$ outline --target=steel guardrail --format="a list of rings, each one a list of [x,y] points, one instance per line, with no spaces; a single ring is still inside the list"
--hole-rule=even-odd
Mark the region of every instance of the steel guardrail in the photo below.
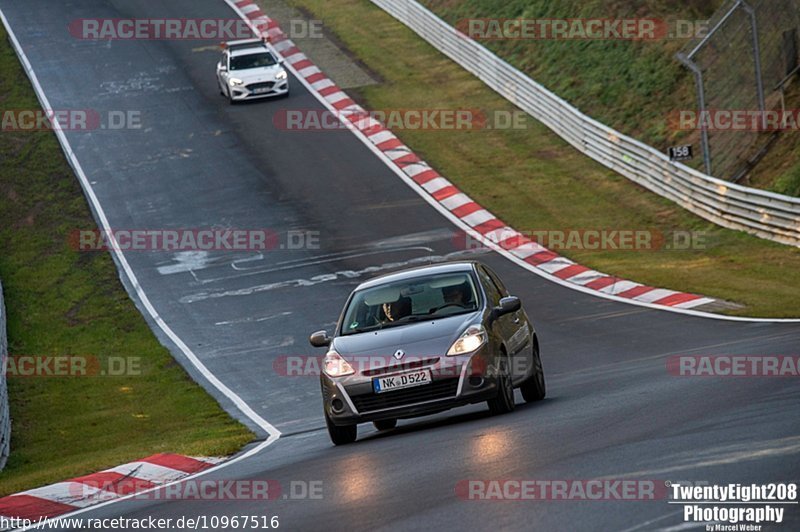
[[[764,239],[800,247],[800,199],[744,186],[718,179],[674,161],[656,149],[621,133],[585,115],[573,106],[437,16],[414,0],[371,0],[374,4],[395,18],[512,103],[545,125],[578,150],[607,167],[651,191],[676,203],[685,209],[722,227],[744,231]]]
[[[2,284],[0,282],[0,471],[4,468],[10,452],[11,425],[6,376],[6,371],[8,360],[8,347],[6,331],[6,315],[3,296]]]

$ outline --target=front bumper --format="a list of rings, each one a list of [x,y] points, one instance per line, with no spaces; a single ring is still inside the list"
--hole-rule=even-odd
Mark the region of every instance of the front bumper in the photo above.
[[[474,403],[482,402],[497,396],[497,385],[494,372],[480,370],[490,366],[486,355],[480,351],[472,355],[460,357],[435,357],[435,362],[414,367],[413,370],[426,368],[431,370],[433,380],[430,384],[379,393],[373,391],[372,379],[377,376],[360,374],[334,379],[323,373],[321,377],[323,403],[326,414],[335,425],[349,425],[386,419],[398,419],[416,417],[431,414]],[[405,372],[413,369],[400,369],[382,373],[381,376]]]
[[[241,101],[259,99],[280,96],[289,93],[289,79],[272,82],[259,83],[242,86],[234,86],[230,87],[231,98],[235,101]]]

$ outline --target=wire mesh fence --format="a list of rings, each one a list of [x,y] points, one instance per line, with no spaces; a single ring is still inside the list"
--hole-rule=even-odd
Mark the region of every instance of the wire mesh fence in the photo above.
[[[8,355],[6,329],[6,318],[2,286],[0,283],[0,471],[5,466],[10,450],[10,435],[11,431],[9,405],[6,378],[7,359]]]
[[[475,40],[471,39],[414,0],[371,0],[377,5],[505,98],[552,130],[576,149],[634,182],[702,217],[724,227],[745,231],[763,238],[800,247],[800,199],[730,183],[710,176],[672,160],[663,153],[592,119],[493,53]]]
[[[784,103],[782,97],[783,83],[796,70],[798,63],[798,37],[800,25],[800,0],[727,0],[709,21],[709,32],[688,42],[677,56],[694,72],[698,88],[697,105],[700,112],[713,116],[723,110],[729,117],[731,112],[747,112],[751,117],[766,111],[780,111]],[[704,170],[711,175],[736,182],[740,181],[764,154],[780,128],[768,127],[762,114],[756,118],[760,127],[755,127],[752,120],[739,127],[710,127],[703,132]]]

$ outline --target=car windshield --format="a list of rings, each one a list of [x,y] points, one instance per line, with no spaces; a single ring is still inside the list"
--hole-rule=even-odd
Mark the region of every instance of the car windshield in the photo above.
[[[371,330],[397,326],[419,321],[477,311],[478,297],[472,277],[468,272],[432,275],[414,278],[378,286],[359,291],[352,298],[345,312],[341,335],[354,334]]]
[[[267,52],[257,53],[242,55],[231,57],[230,64],[230,70],[234,71],[271,66],[276,64],[276,61],[272,54]]]

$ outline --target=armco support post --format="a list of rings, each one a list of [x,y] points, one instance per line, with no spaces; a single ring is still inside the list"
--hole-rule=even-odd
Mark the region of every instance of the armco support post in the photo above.
[[[7,357],[8,357],[6,329],[6,315],[3,297],[2,284],[0,284],[0,471],[4,468],[10,452],[10,440],[11,434],[10,413],[6,377]]]

